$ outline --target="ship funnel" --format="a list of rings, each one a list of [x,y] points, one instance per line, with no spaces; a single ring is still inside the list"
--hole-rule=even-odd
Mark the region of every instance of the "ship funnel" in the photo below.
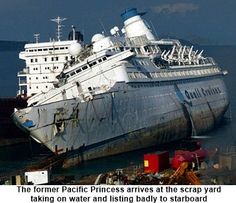
[[[136,8],[132,8],[130,9],[126,9],[125,12],[122,13],[121,16],[124,22],[124,28],[126,36],[126,37],[130,38],[135,37],[146,35],[147,39],[154,42],[155,38],[151,31],[141,17],[142,16],[146,13],[138,13]]]
[[[74,26],[72,26],[72,31],[70,31],[68,36],[68,40],[76,40],[81,43],[82,41],[83,43],[83,35],[80,31],[76,31]]]

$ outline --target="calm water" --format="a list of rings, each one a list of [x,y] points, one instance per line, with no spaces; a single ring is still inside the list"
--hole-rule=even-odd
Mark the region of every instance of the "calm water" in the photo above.
[[[232,120],[225,122],[212,132],[205,134],[206,138],[201,140],[202,145],[206,147],[226,147],[232,145],[236,145],[236,121],[235,117],[236,113],[236,69],[235,65],[236,53],[236,46],[210,46],[206,47],[203,47],[205,55],[212,56],[222,68],[228,70],[229,74],[225,79],[229,94],[231,103],[229,112],[226,115],[232,117]],[[150,148],[152,149],[138,151],[120,155],[87,162],[80,167],[76,167],[66,170],[58,170],[53,172],[56,174],[65,174],[79,176],[113,169],[127,166],[133,163],[137,163],[142,162],[143,153],[149,152],[158,150],[155,148]],[[15,96],[17,89],[17,71],[21,70],[24,66],[24,62],[18,59],[18,51],[13,52],[0,52],[0,90],[1,88],[0,97],[4,97]],[[17,146],[0,149],[0,174],[17,169],[31,163],[40,157],[40,155],[36,149],[27,145],[28,146]]]

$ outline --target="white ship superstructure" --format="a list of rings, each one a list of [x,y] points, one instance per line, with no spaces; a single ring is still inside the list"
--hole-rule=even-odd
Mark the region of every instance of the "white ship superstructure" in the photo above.
[[[63,70],[65,63],[73,59],[73,57],[70,52],[71,46],[76,43],[82,39],[75,39],[75,32],[74,27],[72,31],[72,36],[70,40],[61,40],[61,28],[60,30],[62,20],[65,20],[59,17],[55,19],[58,24],[56,41],[51,39],[49,42],[39,42],[39,34],[35,34],[35,43],[29,43],[24,46],[25,50],[19,53],[19,58],[25,61],[26,67],[21,71],[17,73],[18,79],[19,89],[17,95],[23,95],[29,97],[38,93],[45,92],[52,88],[53,88],[53,84],[57,82],[56,76]]]
[[[160,144],[203,133],[213,128],[221,119],[228,107],[229,102],[223,78],[227,72],[221,70],[211,57],[203,57],[202,52],[195,51],[192,47],[184,46],[177,40],[160,40],[155,37],[141,18],[142,14],[137,13],[137,9],[130,9],[123,12],[124,27],[121,34],[117,26],[111,29],[111,37],[103,34],[95,34],[91,40],[92,44],[80,49],[80,44],[75,50],[75,60],[71,63],[66,65],[58,77],[59,81],[49,92],[37,94],[29,99],[27,108],[18,110],[14,114],[14,119],[17,125],[29,132],[31,136],[57,154],[77,150],[82,159],[90,159],[142,148],[153,145]]]

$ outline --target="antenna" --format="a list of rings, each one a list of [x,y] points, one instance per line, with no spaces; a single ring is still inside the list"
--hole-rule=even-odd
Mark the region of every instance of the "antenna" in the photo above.
[[[76,26],[72,25],[73,38],[74,41],[75,39],[75,27]]]
[[[62,22],[66,20],[68,18],[62,18],[58,16],[57,18],[52,19],[50,20],[57,23],[57,29],[56,36],[58,41],[60,41],[60,39],[62,35],[62,31],[61,27],[63,26],[62,23]]]
[[[40,34],[39,33],[35,33],[35,35],[34,33],[35,43],[38,43],[39,42],[39,38]]]
[[[106,33],[107,33],[104,25],[101,19],[99,19],[99,22],[102,27],[103,31]]]

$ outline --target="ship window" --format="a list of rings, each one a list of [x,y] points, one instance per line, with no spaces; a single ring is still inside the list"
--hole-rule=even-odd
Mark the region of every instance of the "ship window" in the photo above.
[[[102,59],[99,59],[98,62],[101,63],[102,61]]]
[[[38,51],[42,51],[42,49],[38,49]]]
[[[43,51],[48,51],[48,49],[43,49]]]
[[[38,89],[38,86],[35,87]]]
[[[66,55],[65,60],[68,60],[68,56],[67,57]]]
[[[58,50],[60,48],[55,48],[55,50]]]
[[[47,88],[48,88],[48,86],[44,86]]]
[[[79,70],[76,70],[76,74],[77,73],[81,72],[81,69],[77,69]]]
[[[83,66],[82,69],[83,70],[87,69],[88,67],[87,66]]]
[[[56,61],[60,60],[59,59],[59,57],[55,57]]]
[[[73,72],[70,74],[71,76],[75,75],[75,72]]]
[[[44,58],[45,63],[47,60],[47,58]]]
[[[61,50],[65,49],[65,47],[60,47]]]
[[[54,57],[53,58],[52,56],[51,61],[54,61]]]
[[[68,74],[67,73],[66,78],[69,78],[71,76]]]
[[[91,67],[97,64],[97,62],[95,61],[89,64],[90,66]],[[82,69],[84,70],[83,67]]]
[[[36,77],[36,81],[38,78],[39,77]]]
[[[49,50],[53,50],[53,48],[49,48]]]
[[[108,59],[105,57],[102,58],[104,62],[106,60]]]
[[[35,62],[38,62],[38,59],[36,57]]]
[[[32,62],[30,63],[33,63],[33,59],[29,60]]]

